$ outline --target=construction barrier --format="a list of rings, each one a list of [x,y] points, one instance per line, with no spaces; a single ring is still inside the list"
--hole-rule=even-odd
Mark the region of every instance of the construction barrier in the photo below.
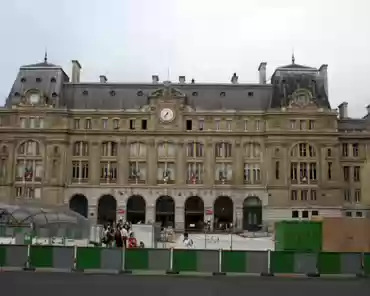
[[[169,249],[130,249],[124,250],[117,248],[45,246],[19,245],[0,245],[0,270],[30,270],[71,271],[106,273],[156,272],[163,273],[206,273],[215,275],[234,274],[254,274],[270,276],[289,275],[300,275],[311,276],[334,275],[370,276],[370,253],[333,253],[329,252],[311,253],[301,253],[290,251],[241,251],[219,250]]]

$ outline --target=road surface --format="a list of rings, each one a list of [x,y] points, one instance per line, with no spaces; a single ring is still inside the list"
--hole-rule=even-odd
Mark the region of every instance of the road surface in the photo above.
[[[129,295],[168,296],[172,295],[179,296],[209,296],[250,295],[267,296],[271,295],[294,296],[298,295],[303,296],[329,295],[342,296],[354,295],[359,296],[370,296],[370,279],[294,279],[247,277],[210,277],[168,276],[132,275],[103,275],[58,273],[24,272],[0,272],[0,287],[1,295],[11,295],[66,296],[82,296]]]

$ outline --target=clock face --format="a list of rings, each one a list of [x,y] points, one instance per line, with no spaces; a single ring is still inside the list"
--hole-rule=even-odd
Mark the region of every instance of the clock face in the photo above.
[[[165,108],[161,110],[160,114],[160,118],[164,121],[168,122],[173,120],[174,116],[174,113],[172,109],[168,108]]]
[[[38,104],[40,100],[40,95],[38,94],[31,94],[29,97],[29,102],[32,104]]]

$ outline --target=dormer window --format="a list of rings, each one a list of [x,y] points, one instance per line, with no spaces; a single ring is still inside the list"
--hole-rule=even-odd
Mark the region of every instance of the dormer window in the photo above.
[[[111,96],[115,96],[116,94],[117,93],[113,90],[111,90],[110,93]]]
[[[56,78],[54,77],[53,76],[50,80],[51,83],[55,83],[56,82]]]
[[[33,93],[29,95],[29,103],[32,104],[38,104],[40,101],[40,95],[37,93]]]
[[[83,95],[88,95],[88,91],[86,90],[84,90],[83,93]]]
[[[220,95],[221,97],[225,97],[226,93],[225,92],[221,92]]]
[[[56,92],[53,92],[52,95],[52,97],[57,97],[58,96]]]
[[[24,77],[22,77],[21,80],[22,83],[26,82],[26,78]]]
[[[137,96],[143,96],[143,92],[141,90],[137,92]]]
[[[198,92],[194,92],[193,91],[192,96],[198,96]]]
[[[36,80],[37,83],[39,83],[43,80],[41,78],[37,77]]]
[[[15,97],[19,97],[20,95],[20,93],[19,92],[15,92],[14,95]]]
[[[249,92],[248,93],[248,97],[253,97],[254,95],[255,94],[251,91]]]

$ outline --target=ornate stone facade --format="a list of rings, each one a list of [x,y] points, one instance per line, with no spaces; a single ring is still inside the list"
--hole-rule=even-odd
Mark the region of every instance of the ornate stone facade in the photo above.
[[[116,219],[117,215],[135,220],[158,221],[180,228],[196,227],[198,222],[209,221],[213,227],[230,227],[238,229],[257,229],[276,220],[287,219],[308,219],[314,216],[369,215],[365,192],[361,192],[361,185],[366,179],[361,170],[369,154],[368,148],[370,122],[367,115],[361,119],[348,119],[346,102],[340,105],[338,113],[330,107],[327,89],[327,65],[318,69],[294,64],[277,68],[272,76],[271,84],[266,84],[266,64],[262,63],[259,69],[260,81],[254,84],[240,84],[235,73],[229,84],[204,84],[193,81],[186,83],[184,77],[180,77],[180,83],[160,82],[158,76],[153,76],[152,83],[130,84],[109,82],[102,76],[99,83],[86,83],[79,80],[80,64],[74,60],[71,80],[62,68],[45,61],[40,64],[21,66],[5,105],[0,111],[1,128],[0,151],[0,200],[4,202],[41,202],[47,204],[67,204],[90,219],[102,223]]]

